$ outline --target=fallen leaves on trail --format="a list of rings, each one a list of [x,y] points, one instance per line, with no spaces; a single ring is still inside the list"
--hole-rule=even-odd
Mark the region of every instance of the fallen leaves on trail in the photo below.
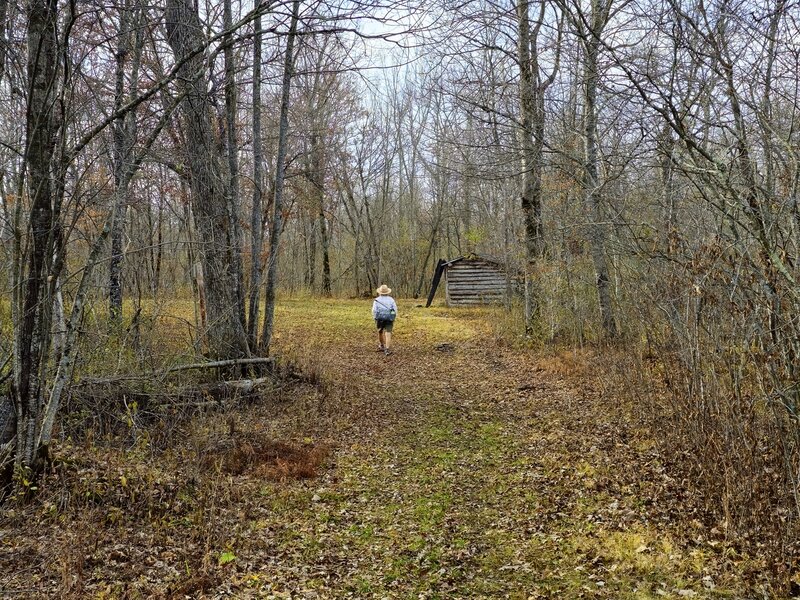
[[[65,462],[33,505],[17,507],[0,528],[0,574],[3,590],[33,589],[27,597],[168,598],[682,598],[747,597],[748,591],[738,575],[739,567],[758,560],[738,555],[719,534],[707,529],[691,492],[660,457],[647,432],[634,430],[594,379],[588,352],[546,356],[515,349],[492,337],[485,310],[408,309],[396,325],[391,357],[375,352],[368,303],[325,300],[316,303],[288,302],[278,308],[279,349],[302,375],[277,398],[223,415],[199,416],[168,451],[154,456],[146,444],[124,449],[60,447]],[[22,527],[33,518],[39,519],[35,537]]]

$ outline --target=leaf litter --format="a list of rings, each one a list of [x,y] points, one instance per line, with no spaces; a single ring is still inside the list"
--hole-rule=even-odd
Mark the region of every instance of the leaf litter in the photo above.
[[[197,415],[170,449],[155,455],[144,441],[134,448],[64,441],[57,450],[58,460],[35,502],[8,508],[0,526],[0,597],[155,598],[749,598],[758,584],[758,558],[740,554],[709,527],[690,488],[659,456],[650,434],[629,424],[617,398],[606,397],[591,367],[592,353],[544,353],[511,347],[493,335],[489,310],[408,309],[398,320],[391,357],[375,353],[368,306],[361,301],[284,302],[279,312],[278,352],[304,374],[279,394],[224,414]]]

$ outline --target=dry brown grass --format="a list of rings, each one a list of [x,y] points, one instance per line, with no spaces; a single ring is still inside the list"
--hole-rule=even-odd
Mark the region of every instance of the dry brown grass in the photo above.
[[[239,475],[250,473],[272,481],[284,482],[293,479],[309,479],[317,476],[329,452],[329,448],[323,444],[314,444],[301,445],[267,439],[257,435],[252,435],[245,439],[237,439],[222,443],[204,454],[201,464],[203,469],[218,469],[227,475]]]

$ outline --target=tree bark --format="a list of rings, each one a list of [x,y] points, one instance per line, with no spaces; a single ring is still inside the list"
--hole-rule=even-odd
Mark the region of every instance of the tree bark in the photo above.
[[[51,240],[55,227],[53,207],[52,163],[60,123],[54,109],[59,88],[58,31],[58,9],[56,0],[31,0],[28,13],[28,105],[26,129],[26,162],[31,200],[29,227],[30,247],[21,315],[15,354],[15,409],[17,416],[17,446],[15,460],[18,469],[38,471],[41,465],[37,454],[36,433],[41,407],[43,358],[41,352],[49,332],[43,325],[51,320],[44,313],[52,310],[52,303],[46,302],[48,262],[51,256]]]
[[[273,206],[273,216],[270,239],[270,248],[265,297],[265,312],[261,345],[263,354],[268,356],[274,327],[274,316],[278,271],[278,258],[279,244],[283,223],[283,196],[285,173],[285,161],[287,152],[288,128],[289,95],[294,69],[294,44],[299,16],[299,0],[294,0],[292,4],[292,15],[285,56],[280,115],[278,148],[276,160],[275,191]]]
[[[226,150],[229,175],[227,200],[230,217],[233,250],[231,256],[236,289],[236,305],[242,328],[246,330],[243,265],[241,252],[243,247],[243,234],[239,219],[240,211],[238,146],[236,121],[237,101],[235,75],[235,62],[233,48],[232,35],[228,34],[223,41],[224,47],[224,82],[226,137]],[[225,30],[230,31],[233,23],[232,18],[231,0],[224,0],[223,11],[223,26]]]
[[[545,5],[541,2],[538,20],[532,31],[529,13],[529,1],[523,0],[517,4],[519,83],[520,129],[520,159],[522,174],[521,206],[524,218],[526,259],[525,280],[525,328],[528,335],[533,333],[540,314],[540,302],[536,279],[536,267],[545,254],[542,212],[542,188],[543,154],[545,125],[544,98],[546,89],[553,81],[558,65],[557,59],[550,78],[542,80],[539,64],[538,35],[545,16]]]
[[[126,222],[128,188],[134,173],[131,167],[133,149],[137,131],[136,108],[126,112],[124,118],[117,120],[113,126],[114,155],[113,159],[115,195],[119,198],[113,202],[117,209],[112,221],[111,238],[111,255],[109,265],[109,314],[112,325],[121,323],[123,298],[122,267],[124,257],[123,240]],[[120,23],[116,62],[115,111],[119,111],[127,99],[126,80],[126,64],[131,61],[131,82],[137,82],[139,65],[144,38],[141,28],[134,25],[134,10],[131,0],[126,0],[120,11]]]
[[[253,81],[252,124],[253,146],[253,191],[251,221],[251,277],[249,299],[248,337],[251,348],[257,348],[257,327],[259,312],[261,280],[261,255],[263,240],[262,226],[263,218],[262,212],[263,182],[263,147],[261,131],[261,76],[262,42],[263,34],[261,17],[259,14],[254,21]],[[260,0],[255,0],[257,6]]]
[[[6,34],[6,21],[8,17],[8,7],[9,3],[8,0],[0,0],[0,82],[2,82],[6,72],[7,43]]]
[[[307,220],[308,232],[307,238],[308,242],[307,249],[307,258],[306,285],[313,292],[316,285],[316,267],[317,245],[317,221],[315,207],[308,208]]]
[[[322,289],[324,295],[331,296],[331,282],[328,229],[324,209],[324,183],[325,179],[324,142],[322,136],[315,132],[311,136],[310,148],[311,154],[308,178],[311,185],[311,192],[319,226],[319,233],[322,256]],[[317,250],[314,243],[310,252],[313,286],[313,271],[316,262],[313,257]]]
[[[601,184],[599,180],[597,132],[597,112],[598,60],[601,35],[607,21],[611,0],[592,0],[591,28],[583,37],[584,63],[584,131],[585,158],[584,169],[584,186],[585,202],[589,220],[588,229],[592,260],[594,264],[601,322],[604,330],[609,337],[615,337],[618,332],[611,299],[609,271],[606,256],[606,234],[602,206]]]
[[[199,54],[187,59],[205,41],[201,23],[195,10],[189,0],[168,0],[165,9],[165,21],[168,41],[178,61],[185,61],[179,72],[181,85],[185,94],[182,104],[183,123],[196,228],[200,237],[199,254],[203,268],[206,291],[208,326],[206,331],[209,353],[214,358],[240,358],[249,354],[246,334],[240,318],[242,309],[237,289],[235,264],[237,264],[235,234],[228,203],[228,173],[216,142],[211,122],[212,106],[203,56]]]

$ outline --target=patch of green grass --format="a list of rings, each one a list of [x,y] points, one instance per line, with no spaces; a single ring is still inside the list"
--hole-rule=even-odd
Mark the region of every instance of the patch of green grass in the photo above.
[[[419,524],[422,531],[426,532],[435,530],[440,526],[443,519],[452,502],[452,497],[450,493],[446,491],[438,491],[431,495],[416,498],[413,515],[415,519]]]
[[[350,591],[354,592],[359,595],[365,595],[370,594],[374,592],[374,582],[365,577],[357,577],[348,587]]]
[[[352,539],[354,543],[361,544],[368,544],[373,540],[375,532],[372,525],[354,524],[347,529],[347,535]]]

